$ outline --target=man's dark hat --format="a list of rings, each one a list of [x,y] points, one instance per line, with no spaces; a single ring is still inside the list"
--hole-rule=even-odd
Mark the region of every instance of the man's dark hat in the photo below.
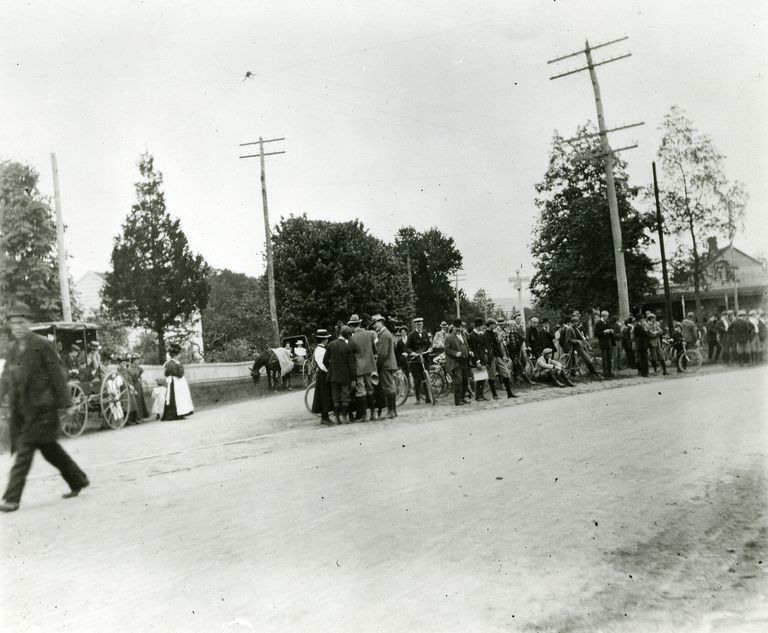
[[[453,326],[456,327],[462,327],[463,325],[463,323],[461,319],[455,319],[453,322]]]
[[[474,325],[476,326],[480,326],[484,324],[484,320],[481,318],[479,317],[474,319]]]
[[[491,318],[490,318],[486,320],[485,323],[486,326],[497,325],[497,321],[495,319]]]
[[[29,306],[20,302],[13,305],[6,313],[6,318],[19,317],[30,319],[32,319],[32,311]]]

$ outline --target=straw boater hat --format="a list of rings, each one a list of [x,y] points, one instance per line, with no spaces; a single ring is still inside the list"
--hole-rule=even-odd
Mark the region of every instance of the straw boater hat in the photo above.
[[[353,314],[350,318],[347,323],[349,325],[355,325],[359,324],[363,321],[362,320],[357,314]]]
[[[417,317],[413,319],[413,323],[423,323],[424,319],[421,317]]]
[[[448,327],[448,323],[444,320],[440,323],[440,327]]]
[[[317,339],[327,339],[331,337],[331,334],[325,329],[317,329],[315,335]]]
[[[97,341],[93,341],[89,343],[88,348],[94,350],[98,350],[102,348],[101,344]]]

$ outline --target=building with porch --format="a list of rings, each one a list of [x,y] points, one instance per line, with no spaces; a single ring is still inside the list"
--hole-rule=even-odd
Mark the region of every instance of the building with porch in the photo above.
[[[704,277],[700,292],[703,315],[718,314],[724,310],[748,310],[762,308],[768,310],[768,269],[765,263],[730,244],[719,248],[716,236],[707,239],[707,249],[705,256]],[[680,285],[670,284],[673,319],[681,320],[688,311],[695,311],[695,297],[692,285]],[[645,299],[644,309],[663,314],[665,301],[662,283],[657,293]]]

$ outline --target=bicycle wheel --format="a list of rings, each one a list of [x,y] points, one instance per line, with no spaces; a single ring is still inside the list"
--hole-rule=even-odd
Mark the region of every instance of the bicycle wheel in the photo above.
[[[406,375],[400,371],[395,373],[396,405],[399,407],[404,405],[408,399],[410,394],[410,385]]]
[[[307,387],[305,391],[304,400],[305,405],[309,413],[313,413],[312,410],[312,405],[314,398],[315,387],[315,383],[313,380]]]
[[[445,381],[443,377],[439,371],[434,370],[429,372],[429,382],[433,398],[437,398],[441,396],[445,391]]]
[[[73,415],[68,417],[62,421],[62,430],[67,437],[75,437],[81,434],[87,425],[88,415],[88,401],[82,388],[77,383],[71,382],[68,386],[71,398],[72,404],[75,408]]]
[[[101,386],[100,395],[100,405],[102,416],[105,422],[110,428],[117,429],[122,428],[127,422],[131,409],[131,400],[128,386],[120,374],[114,371],[108,374],[104,379]]]
[[[685,372],[692,372],[696,371],[701,367],[703,360],[700,350],[694,348],[685,351],[681,356],[678,362],[678,367]]]

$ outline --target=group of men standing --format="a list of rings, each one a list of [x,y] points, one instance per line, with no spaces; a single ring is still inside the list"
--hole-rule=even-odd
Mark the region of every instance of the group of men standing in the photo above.
[[[394,374],[398,367],[395,351],[394,335],[386,328],[384,317],[378,314],[372,317],[373,331],[363,328],[361,318],[355,313],[341,329],[335,341],[329,341],[331,334],[325,329],[316,330],[317,347],[313,353],[317,368],[313,411],[321,414],[321,423],[327,425],[347,423],[351,421],[377,420],[385,406],[387,410],[386,419],[397,417]],[[331,409],[334,416],[333,421],[330,416]]]

